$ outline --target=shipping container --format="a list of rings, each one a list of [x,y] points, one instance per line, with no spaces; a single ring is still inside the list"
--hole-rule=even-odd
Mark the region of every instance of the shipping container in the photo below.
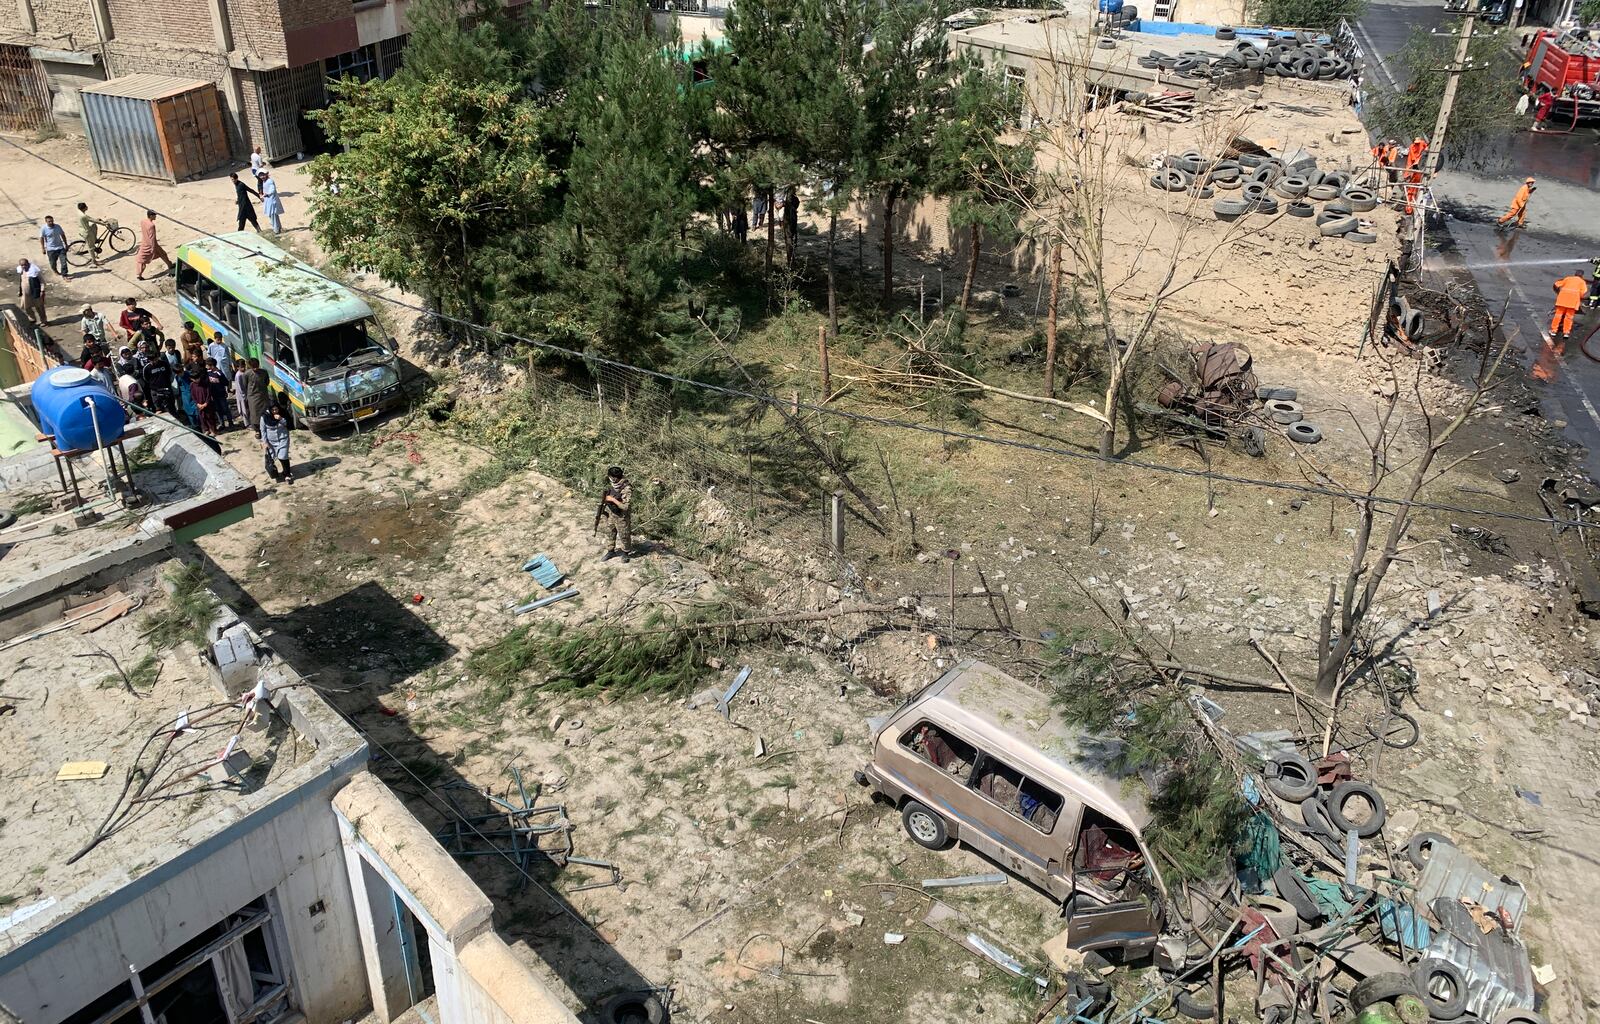
[[[164,179],[174,183],[199,176],[230,161],[230,146],[217,86],[207,81],[138,73],[81,89],[84,120],[93,162],[100,172]]]

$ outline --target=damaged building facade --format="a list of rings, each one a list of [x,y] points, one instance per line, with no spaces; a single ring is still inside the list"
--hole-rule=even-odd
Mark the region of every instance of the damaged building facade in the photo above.
[[[0,799],[0,856],[10,868],[0,919],[0,1020],[44,1024],[155,1024],[160,1021],[297,1022],[336,1024],[372,1014],[386,1024],[414,1007],[438,1024],[566,1024],[576,1019],[493,929],[493,905],[396,796],[368,770],[368,741],[294,666],[205,586],[186,541],[227,528],[251,514],[256,488],[200,440],[184,431],[135,428],[123,440],[147,443],[122,482],[89,451],[66,456],[44,444],[0,461],[0,506],[30,509],[0,529],[0,677],[6,680]],[[152,639],[153,615],[186,616],[182,640]]]
[[[328,80],[350,76],[362,80],[391,75],[398,68],[408,29],[405,0],[219,0],[134,3],[129,0],[90,0],[71,4],[58,0],[16,0],[0,6],[0,130],[85,130],[80,89],[131,75],[154,75],[215,84],[234,156],[241,157],[259,144],[269,159],[287,158],[316,147],[315,131],[303,114],[326,104]]]

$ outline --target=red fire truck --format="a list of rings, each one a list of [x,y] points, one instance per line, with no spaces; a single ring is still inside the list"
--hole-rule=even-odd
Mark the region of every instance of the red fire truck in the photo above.
[[[1525,72],[1532,90],[1543,84],[1554,92],[1556,98],[1546,125],[1553,129],[1569,129],[1575,125],[1600,123],[1600,31],[1578,30],[1561,33],[1543,28],[1533,36],[1528,53],[1529,64]]]

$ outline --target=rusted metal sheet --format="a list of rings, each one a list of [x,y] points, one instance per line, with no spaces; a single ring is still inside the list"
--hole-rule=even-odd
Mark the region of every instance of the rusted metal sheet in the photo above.
[[[1464,900],[1478,904],[1492,913],[1504,909],[1513,930],[1517,928],[1527,906],[1527,893],[1521,883],[1507,878],[1494,876],[1453,845],[1436,843],[1419,880],[1415,899],[1418,904],[1433,907],[1435,900],[1444,897],[1452,901]]]
[[[95,167],[103,172],[164,179],[173,182],[194,178],[228,162],[229,156],[228,140],[216,87],[207,81],[143,74],[119,78],[80,90],[85,124]]]
[[[48,82],[41,64],[31,56],[26,46],[5,44],[0,46],[0,130],[15,132],[40,131],[53,127],[53,120]]]
[[[1461,970],[1467,986],[1466,1012],[1484,1021],[1493,1020],[1506,1009],[1526,1009],[1534,1006],[1535,993],[1531,962],[1527,949],[1517,937],[1497,927],[1486,934],[1481,931],[1463,904],[1455,898],[1441,898],[1430,905],[1442,928],[1427,948],[1428,955],[1447,961]]]

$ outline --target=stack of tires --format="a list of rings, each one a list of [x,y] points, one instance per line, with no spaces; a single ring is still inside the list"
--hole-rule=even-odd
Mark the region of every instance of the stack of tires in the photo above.
[[[1359,215],[1377,208],[1378,199],[1373,189],[1352,182],[1348,171],[1317,171],[1314,161],[1302,160],[1291,166],[1279,157],[1248,153],[1233,159],[1211,159],[1194,149],[1165,157],[1150,179],[1152,187],[1173,192],[1189,192],[1202,199],[1214,199],[1213,212],[1218,219],[1231,220],[1254,213],[1314,219],[1321,236],[1340,237],[1355,244],[1374,244],[1378,237]]]
[[[1290,37],[1278,37],[1269,41],[1238,40],[1233,49],[1221,54],[1204,50],[1190,49],[1171,55],[1154,50],[1136,61],[1141,67],[1164,70],[1180,77],[1205,79],[1242,70],[1260,71],[1263,75],[1312,81],[1323,81],[1349,78],[1355,67],[1330,46],[1315,41],[1318,37],[1302,32]],[[1218,39],[1234,39],[1233,29],[1218,29]]]

